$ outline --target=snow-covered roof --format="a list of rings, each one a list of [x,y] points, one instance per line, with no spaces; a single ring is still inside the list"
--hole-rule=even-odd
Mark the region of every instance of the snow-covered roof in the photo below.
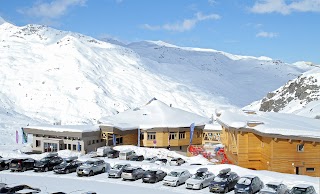
[[[100,129],[101,128],[97,125],[38,125],[34,126],[28,126],[23,128],[25,128],[41,130],[47,131],[64,132],[86,132],[99,131]]]
[[[204,128],[204,130],[220,131],[222,130],[222,129],[221,125],[216,122],[215,122],[211,124],[206,124]]]
[[[144,106],[123,112],[109,117],[105,117],[99,120],[104,124],[109,125],[111,124],[123,130],[130,129],[138,129],[136,128],[147,129],[153,128],[170,127],[174,128],[177,127],[190,127],[191,123],[195,123],[195,126],[205,125],[209,120],[209,119],[193,113],[169,106],[159,100],[153,99],[148,103]]]
[[[292,114],[281,113],[269,112],[263,112],[257,111],[256,114],[245,114],[242,110],[232,109],[222,111],[222,113],[217,119],[218,122],[227,126],[238,129],[242,128],[251,129],[261,133],[275,135],[291,136],[300,137],[315,138],[320,139],[320,120],[316,119],[309,118]]]

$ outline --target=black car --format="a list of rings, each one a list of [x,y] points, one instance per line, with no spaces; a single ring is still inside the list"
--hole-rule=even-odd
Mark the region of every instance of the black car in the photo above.
[[[110,158],[118,158],[119,156],[120,151],[116,150],[113,150],[113,149],[107,153],[107,157]]]
[[[60,164],[56,166],[54,166],[53,170],[55,173],[62,174],[62,173],[67,174],[72,172],[76,172],[77,168],[82,165],[82,162],[72,159],[68,158],[67,159],[63,159],[65,160]]]
[[[6,186],[0,189],[0,193],[3,194],[1,193],[6,193],[10,194],[18,192],[22,190],[27,189],[30,191],[32,190],[32,193],[37,193],[41,192],[41,190],[37,188],[33,188],[27,185],[17,185],[13,186]]]
[[[0,171],[4,170],[8,170],[10,166],[10,163],[12,159],[8,159],[2,158],[0,160]]]
[[[143,173],[142,182],[146,183],[144,182],[151,183],[155,183],[159,181],[162,181],[167,174],[167,173],[161,170],[147,170],[149,171],[145,171],[144,175]]]
[[[296,185],[291,189],[290,193],[293,194],[316,194],[315,188],[311,185],[305,184],[298,184],[300,185]]]
[[[239,179],[239,177],[235,172],[231,172],[231,170],[232,169],[228,168],[220,171],[219,173],[210,184],[209,187],[209,191],[212,192],[216,193],[219,192],[227,193],[231,190],[235,188],[234,187],[237,183]]]
[[[263,183],[260,179],[259,177],[252,175],[247,175],[242,177],[238,180],[238,181],[234,188],[234,193],[246,193],[251,194],[255,193],[259,191],[263,188],[264,184]]]
[[[53,170],[54,166],[56,166],[62,163],[63,161],[64,160],[60,157],[58,156],[55,156],[51,157],[46,157],[42,159],[41,160],[36,162],[34,166],[34,171],[39,172],[37,171],[42,171],[46,172],[50,170]]]
[[[143,161],[144,160],[144,156],[142,155],[137,155],[133,156],[130,160],[131,161]]]
[[[35,160],[31,158],[16,158],[18,159],[13,159],[10,164],[10,170],[11,172],[16,171],[23,171],[21,172],[28,170],[32,170],[34,168]]]

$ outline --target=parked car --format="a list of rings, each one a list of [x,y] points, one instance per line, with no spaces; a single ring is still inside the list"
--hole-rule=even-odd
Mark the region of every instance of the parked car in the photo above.
[[[155,161],[155,164],[160,165],[166,165],[167,163],[167,159],[163,159],[159,158]]]
[[[290,191],[287,186],[281,183],[277,182],[270,182],[266,184],[265,184],[264,188],[260,190],[259,194],[289,194],[290,192]]]
[[[145,171],[145,173],[144,173],[142,178],[142,182],[155,183],[164,179],[164,178],[167,174],[167,173],[161,170],[147,170],[149,171]]]
[[[35,160],[31,158],[16,158],[18,159],[13,159],[10,164],[10,170],[11,172],[16,171],[23,171],[21,172],[28,170],[32,170],[34,168]]]
[[[117,150],[112,149],[112,150],[107,153],[107,157],[110,158],[118,158],[119,157],[119,153],[121,153]]]
[[[103,157],[107,156],[108,152],[112,150],[113,149],[109,146],[103,146],[105,147],[101,147],[97,148],[97,156]]]
[[[82,162],[76,160],[72,158],[66,158],[62,163],[54,167],[53,171],[58,174],[63,174],[61,173],[67,174],[72,172],[76,172],[77,168],[82,165]]]
[[[185,162],[186,161],[181,158],[173,158],[172,160],[171,158],[170,165],[173,166],[179,166],[185,163]]]
[[[233,190],[239,179],[239,177],[236,172],[231,172],[231,170],[232,169],[228,168],[220,171],[219,173],[210,184],[209,187],[209,191],[211,192],[218,193],[216,192],[222,193],[220,192],[227,193],[231,190]]]
[[[243,193],[243,192],[251,194],[255,193],[259,191],[263,188],[264,184],[263,183],[260,179],[260,178],[254,175],[248,175],[241,177],[238,181],[234,188],[234,193]]]
[[[121,175],[122,179],[125,180],[135,180],[139,179],[143,177],[144,171],[142,168],[138,167],[125,167]]]
[[[143,161],[144,160],[144,156],[142,155],[137,155],[133,156],[130,160],[131,161]]]
[[[7,184],[5,183],[0,183],[0,189],[4,187],[6,187]],[[1,156],[0,155],[0,157],[1,157]]]
[[[10,166],[10,163],[12,159],[10,158],[1,158],[0,161],[0,171],[4,170],[8,170]]]
[[[130,167],[132,165],[128,164],[117,164],[113,166],[110,170],[108,174],[108,177],[111,178],[120,178],[123,171],[126,167]]]
[[[148,163],[153,163],[159,158],[156,156],[152,156],[154,157],[148,157],[143,160],[143,162]]]
[[[61,157],[57,156],[47,156],[49,157],[45,157],[39,161],[36,161],[34,165],[34,171],[38,172],[39,171],[46,172],[50,170],[53,170],[54,166],[61,164],[63,161],[63,159]]]
[[[132,157],[136,155],[135,151],[131,150],[122,150],[124,151],[120,151],[119,155],[119,159],[122,160],[130,160]]]
[[[77,171],[77,176],[84,176],[82,175],[93,176],[95,174],[100,173],[104,173],[106,170],[107,165],[104,160],[97,159],[93,158],[91,158],[85,162],[80,166],[77,168],[76,173]]]
[[[292,194],[316,194],[316,192],[313,186],[312,185],[304,184],[299,184],[295,186],[290,190],[290,192]]]
[[[178,186],[185,183],[187,179],[188,179],[192,176],[188,170],[182,169],[176,169],[178,170],[171,171],[164,179],[163,185],[172,186]]]
[[[19,193],[19,191],[26,189],[28,189],[30,192],[27,193],[38,193],[42,191],[38,188],[33,188],[27,185],[23,185],[23,184],[21,185],[12,185],[8,186],[8,185],[0,189],[0,193],[3,194],[1,193],[6,193],[10,194],[15,193]]]
[[[196,189],[200,190],[204,188],[205,187],[209,186],[210,182],[214,179],[215,175],[213,173],[209,172],[207,168],[199,168],[196,173],[190,178],[186,181],[186,188],[189,189]]]

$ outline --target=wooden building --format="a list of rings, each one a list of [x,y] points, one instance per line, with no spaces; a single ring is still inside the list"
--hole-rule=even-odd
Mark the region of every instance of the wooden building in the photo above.
[[[202,144],[202,134],[205,123],[209,121],[209,118],[206,118],[193,113],[169,106],[162,102],[156,99],[153,99],[142,107],[133,109],[108,117],[103,118],[99,121],[101,122],[102,138],[109,140],[106,142],[112,143],[113,134],[115,134],[117,138],[122,138],[122,141],[119,141],[120,144],[129,144],[138,145],[138,138],[140,138],[140,146],[151,147],[161,147],[166,148],[170,146],[170,149],[186,151],[187,148],[190,142],[190,126],[194,125],[194,130],[192,138],[192,144]],[[138,134],[138,130],[140,132],[140,136]]]
[[[220,112],[217,118],[222,127],[221,141],[225,146],[225,151],[229,160],[234,164],[247,168],[261,170],[267,170],[285,173],[297,174],[320,177],[320,121],[318,120],[289,114],[257,112],[255,113],[246,113],[240,110],[226,110]]]
[[[216,145],[221,143],[221,138],[222,129],[221,125],[215,122],[216,123],[210,124],[206,124],[203,130],[202,141],[202,145],[207,149],[213,148]]]

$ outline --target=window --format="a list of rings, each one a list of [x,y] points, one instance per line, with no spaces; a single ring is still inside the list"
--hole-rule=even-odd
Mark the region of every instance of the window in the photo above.
[[[177,139],[177,133],[175,132],[170,132],[169,137],[170,140],[175,139]]]
[[[155,140],[156,138],[156,133],[154,132],[147,132],[147,139],[150,140]]]
[[[76,148],[76,144],[73,144],[73,150],[77,151],[75,150],[78,150]]]
[[[144,132],[141,132],[140,135],[140,140],[144,140]]]
[[[64,149],[67,149],[67,144],[64,144]]]
[[[300,144],[298,145],[297,146],[297,151],[299,152],[303,152],[304,150],[304,144]]]
[[[89,140],[88,143],[88,145],[91,145],[91,140]]]
[[[185,132],[179,132],[179,139],[185,139],[186,137]]]
[[[36,140],[36,147],[40,147],[41,145],[41,141],[40,140]]]
[[[315,168],[306,168],[306,172],[314,172],[315,170]]]
[[[118,144],[122,144],[123,142],[123,137],[118,137],[120,138],[116,138],[116,143]]]
[[[68,144],[68,150],[71,150],[71,144]]]
[[[92,144],[95,144],[95,140],[92,140]]]
[[[96,143],[99,143],[99,140],[96,140]]]

